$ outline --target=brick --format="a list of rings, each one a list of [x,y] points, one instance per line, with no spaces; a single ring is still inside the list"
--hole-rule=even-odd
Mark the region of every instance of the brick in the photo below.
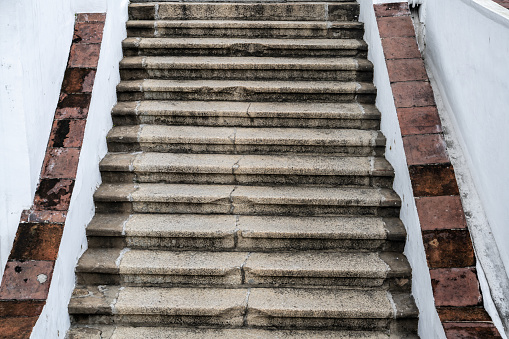
[[[41,178],[52,178],[75,179],[80,155],[80,150],[75,148],[49,148],[47,151],[42,170]]]
[[[28,317],[39,316],[45,304],[45,301],[37,300],[21,300],[23,301],[15,300],[0,300],[0,318],[5,317]]]
[[[88,115],[88,104],[90,103],[87,103],[87,108],[75,107],[69,107],[59,108],[56,110],[54,119],[58,120],[63,119],[86,119]]]
[[[395,104],[397,108],[413,107],[426,106],[434,106],[435,102],[434,98],[433,91],[428,81],[409,81],[407,82],[396,82],[391,84],[394,100]]]
[[[412,59],[395,59],[387,60],[386,63],[389,75],[390,82],[419,81],[423,80],[427,82],[428,78],[427,73],[423,62],[421,58],[414,58]]]
[[[421,54],[418,48],[417,43],[415,37],[397,37],[393,38],[386,38],[382,39],[382,44],[384,52],[385,59],[402,59],[421,58]]]
[[[103,34],[104,23],[81,22],[75,23],[74,31],[73,42],[78,43],[101,43]]]
[[[401,134],[404,136],[408,135],[441,133],[442,131],[441,123],[436,106],[428,106],[426,107],[421,107],[399,108],[397,110],[398,118],[400,125]]]
[[[471,322],[469,323],[444,323],[443,325],[446,335],[448,339],[478,339],[501,338],[500,334],[494,325],[490,323]]]
[[[54,261],[8,261],[6,265],[0,289],[0,300],[46,300],[50,285],[54,265]]]
[[[63,224],[35,223],[21,223],[18,228],[12,250],[9,258],[13,260],[56,260],[57,257],[64,226]]]
[[[87,93],[81,94],[73,94],[61,93],[57,107],[58,109],[65,108],[78,108],[85,109],[88,113],[88,108],[90,104],[91,95]]]
[[[446,148],[446,144],[442,134],[429,134],[425,135],[412,135],[403,137],[403,143],[408,165],[418,165],[431,164],[448,163],[449,159]]]
[[[1,338],[18,339],[26,339],[30,338],[31,333],[34,326],[38,319],[38,315],[37,317],[16,317],[0,318],[0,330]]]
[[[40,211],[26,210],[22,212],[21,222],[54,223],[58,223],[63,224],[66,220],[67,213],[62,211],[45,211],[47,210]]]
[[[415,199],[421,227],[421,229],[425,231],[429,230],[452,229],[464,229],[467,227],[460,197],[458,196],[439,196],[435,197],[423,197]]]
[[[53,124],[48,147],[66,147],[79,148],[82,146],[86,124],[86,120],[77,120],[64,119],[60,120],[55,120]]]
[[[427,261],[430,268],[454,268],[475,266],[475,256],[469,232],[466,230],[448,230],[426,231],[423,232],[423,239]]]
[[[409,170],[414,196],[415,197],[454,195],[459,195],[459,192],[454,172],[453,166],[450,164],[437,164],[433,165],[415,165],[409,166]]]
[[[102,22],[104,23],[106,19],[106,14],[104,13],[79,13],[76,18],[76,22],[80,23],[81,22]]]
[[[76,93],[91,93],[93,88],[94,81],[96,73],[96,70],[87,68],[67,68],[64,75],[64,79],[62,85],[62,91],[69,94]]]
[[[483,306],[478,307],[437,307],[437,311],[441,322],[447,322],[480,321],[491,321],[491,317],[489,315],[485,310]]]
[[[378,29],[379,27],[379,33],[381,38],[398,37],[415,37],[415,32],[413,24],[409,16],[401,16],[397,17],[381,17],[377,19]]]
[[[66,211],[68,210],[74,184],[74,180],[66,179],[41,179],[34,198],[34,210],[43,210]]]
[[[432,286],[435,299],[435,305],[439,307],[442,306],[476,306],[481,305],[482,299],[476,274],[475,269],[471,268],[443,268],[441,269],[430,269],[430,274],[432,282]]]
[[[377,4],[373,5],[375,12],[377,18],[381,17],[400,16],[409,16],[410,12],[407,1],[406,2],[393,3]]]
[[[71,47],[68,65],[68,67],[96,68],[98,64],[99,57],[100,51],[100,44],[90,44],[74,43]]]

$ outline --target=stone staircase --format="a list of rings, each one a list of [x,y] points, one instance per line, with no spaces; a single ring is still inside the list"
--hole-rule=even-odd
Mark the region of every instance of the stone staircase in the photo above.
[[[399,218],[400,199],[392,189],[393,169],[384,158],[385,138],[378,130],[380,115],[374,105],[376,91],[372,83],[372,64],[366,59],[367,45],[362,41],[363,25],[357,22],[359,7],[356,2],[156,2],[133,1],[129,7],[128,37],[123,43],[125,57],[120,64],[121,82],[118,86],[118,102],[112,113],[115,126],[108,135],[109,152],[100,165],[103,183],[95,194],[96,215],[87,229],[89,247],[76,267],[77,286],[69,307],[73,325],[68,338],[318,338],[417,338],[417,310],[410,293],[411,269],[403,254],[406,232]]]

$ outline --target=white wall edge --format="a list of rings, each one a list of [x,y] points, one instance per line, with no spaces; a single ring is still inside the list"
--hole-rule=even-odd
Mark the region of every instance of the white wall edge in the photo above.
[[[495,2],[491,0],[459,0],[466,4],[478,11],[481,14],[487,18],[496,22],[508,28],[509,28],[509,10],[503,7]]]

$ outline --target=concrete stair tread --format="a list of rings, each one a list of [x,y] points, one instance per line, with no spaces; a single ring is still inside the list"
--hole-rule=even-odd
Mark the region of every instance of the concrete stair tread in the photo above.
[[[156,202],[179,203],[214,204],[235,207],[236,204],[293,205],[335,205],[358,206],[380,206],[395,207],[400,206],[401,202],[397,194],[392,189],[362,188],[339,188],[317,187],[274,187],[219,185],[191,185],[141,183],[143,184],[102,184],[93,196],[97,202]]]
[[[240,28],[244,29],[257,28],[297,29],[320,29],[325,30],[331,28],[362,28],[363,24],[359,22],[345,21],[259,21],[237,20],[129,20],[126,24],[128,29],[131,28],[219,28],[223,29],[228,28]]]
[[[145,49],[154,48],[226,48],[233,45],[239,47],[243,45],[256,46],[263,46],[267,48],[294,49],[306,48],[307,49],[325,48],[330,49],[354,49],[367,50],[367,44],[361,39],[284,39],[258,38],[189,38],[167,37],[152,38],[128,37],[123,42],[124,48],[141,48]]]
[[[139,327],[119,326],[108,328],[108,326],[93,325],[88,327],[71,327],[69,339],[137,339],[141,338],[150,339],[241,339],[307,339],[311,338],[316,339],[390,339],[388,334],[383,332],[369,331],[327,331],[305,330],[276,330],[254,329],[247,328],[239,329],[192,328],[158,327]],[[413,339],[417,339],[417,336],[410,336],[404,338]],[[395,338],[392,334],[390,338]]]
[[[372,63],[365,59],[347,58],[300,58],[278,57],[246,57],[196,56],[192,57],[186,56],[133,56],[131,57],[124,57],[120,64],[121,69],[141,68],[146,69],[215,69],[230,70],[234,69],[245,70],[260,70],[264,69],[277,70],[326,70],[330,71],[334,70],[357,71],[372,71]]]
[[[253,238],[292,239],[384,239],[404,240],[406,235],[404,227],[399,219],[395,218],[359,217],[296,217],[274,216],[254,216],[174,214],[170,215],[158,214],[96,214],[87,228],[87,236],[129,236],[148,237],[217,238],[231,236],[237,232],[243,237]]]
[[[348,82],[322,81],[271,81],[227,80],[173,80],[146,79],[142,80],[131,80],[121,81],[117,87],[117,92],[192,92],[201,89],[214,92],[224,91],[233,88],[242,89],[249,91],[262,93],[267,92],[290,93],[318,93],[322,94],[355,93],[366,93],[371,94],[376,93],[376,89],[372,83]]]
[[[307,118],[320,119],[380,119],[380,113],[374,105],[353,103],[298,103],[270,102],[202,101],[162,101],[147,100],[143,101],[130,101],[120,102],[115,105],[113,109],[113,115],[167,115],[171,114],[178,115],[201,116],[226,116],[252,118],[284,118],[303,119]]]
[[[247,310],[247,325],[252,324],[256,326],[262,317],[295,318],[332,318],[379,319],[412,318],[417,316],[415,304],[408,298],[401,297],[391,298],[391,293],[380,289],[336,289],[250,288],[229,289],[213,288],[172,288],[104,286],[99,288],[94,286],[76,287],[69,306],[70,314],[160,315],[171,316],[228,317],[230,326],[241,325]]]
[[[374,252],[323,252],[311,251],[270,253],[252,252],[163,251],[151,250],[134,250],[89,248],[80,259],[76,272],[140,275],[173,275],[196,276],[214,276],[237,275],[239,286],[244,283],[251,284],[253,278],[255,282],[257,277],[300,277],[329,278],[333,277],[385,279],[389,277],[410,277],[410,266],[402,254],[387,252],[379,254]]]
[[[315,175],[331,176],[348,175],[373,176],[393,176],[393,170],[390,164],[383,157],[339,157],[303,155],[245,155],[223,154],[196,154],[143,152],[130,154],[118,153],[108,153],[99,164],[102,171],[145,172],[182,173],[208,173],[236,175]]]
[[[338,130],[316,129],[281,128],[244,128],[222,127],[194,126],[141,125],[143,126],[118,126],[112,128],[107,137],[108,141],[123,142],[169,143],[204,144],[217,144],[238,145],[243,144],[274,145],[310,145],[362,146],[366,147],[381,146],[385,145],[385,139],[380,131],[342,129]]]

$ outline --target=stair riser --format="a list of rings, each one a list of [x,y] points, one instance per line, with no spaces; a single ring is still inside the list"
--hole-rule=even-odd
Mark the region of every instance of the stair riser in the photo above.
[[[219,116],[194,116],[172,115],[120,115],[112,114],[113,122],[115,126],[144,124],[155,125],[174,125],[230,127],[234,126],[241,127],[278,127],[303,128],[351,129],[378,130],[381,122],[377,119],[370,120],[364,119],[315,119],[277,118],[262,118],[258,117],[254,118],[227,117]]]
[[[326,176],[284,175],[235,175],[227,174],[187,173],[177,172],[173,173],[163,172],[145,172],[141,173],[123,172],[116,172],[102,171],[102,181],[106,183],[128,183],[132,182],[143,183],[155,183],[202,184],[226,184],[255,185],[259,186],[266,185],[272,186],[276,185],[307,186],[329,186],[338,187],[342,186],[357,187],[373,187],[392,188],[393,177],[345,176]]]
[[[104,285],[102,284],[141,287],[214,287],[230,288],[261,287],[271,288],[274,287],[294,287],[298,288],[315,287],[329,288],[358,287],[374,288],[378,287],[387,288],[395,284],[393,279],[354,277],[341,277],[333,278],[311,277],[260,277],[246,273],[244,283],[240,270],[225,276],[181,275],[137,274],[108,274],[81,272],[76,273],[78,284],[87,285]],[[410,289],[409,283],[406,290]]]
[[[198,48],[183,47],[167,48],[135,48],[123,46],[124,56],[224,56],[247,57],[273,57],[277,56],[282,57],[348,57],[367,58],[367,51],[355,49],[313,49],[304,47],[292,49],[276,48],[272,48],[252,43],[254,44],[237,44],[223,47],[213,48],[208,47]]]
[[[129,19],[134,20],[153,20],[157,19],[166,20],[252,20],[269,21],[273,20],[277,21],[281,20],[290,21],[313,21],[326,20],[349,21],[357,21],[359,14],[359,5],[353,1],[349,3],[326,4],[324,3],[283,3],[229,4],[219,3],[213,4],[209,3],[205,4],[201,3],[164,3],[157,6],[154,4],[133,5],[129,6]]]
[[[220,326],[239,327],[244,325],[243,316],[236,316],[225,314],[221,316],[205,316],[171,315],[91,315],[73,314],[71,309],[71,315],[74,323],[79,324],[115,324],[119,325],[124,324],[131,326],[175,326],[173,325],[198,327],[199,326]],[[248,311],[246,326],[257,328],[262,327],[285,329],[305,329],[338,330],[342,329],[349,330],[387,330],[392,320],[386,319],[346,318],[325,318],[273,317],[263,314],[259,314],[254,311]]]
[[[230,205],[203,203],[205,204],[183,203],[147,202],[96,202],[96,213],[157,213],[180,214],[228,214],[251,215],[277,215],[300,216],[338,215],[351,216],[364,216],[397,217],[399,214],[399,207],[352,206],[310,205],[267,205],[263,204],[251,205],[246,205],[238,204],[232,209]]]
[[[108,150],[111,152],[135,152],[139,151],[150,152],[190,153],[210,153],[215,154],[219,153],[228,154],[279,154],[288,153],[311,154],[344,155],[367,156],[384,156],[385,148],[380,146],[376,147],[369,146],[365,147],[343,146],[316,146],[272,145],[238,145],[204,144],[192,144],[146,143],[117,142],[109,139],[108,144]]]
[[[243,80],[247,79],[254,80],[286,80],[297,81],[301,80],[336,81],[349,81],[368,82],[372,81],[373,75],[371,71],[321,70],[245,70],[241,69],[237,70],[229,69],[132,69],[120,69],[121,80],[161,79],[192,80],[206,79],[211,80]]]
[[[376,93],[363,93],[359,94],[351,93],[312,93],[256,92],[246,89],[235,87],[228,89],[213,91],[207,88],[197,88],[191,92],[173,91],[164,91],[158,92],[152,91],[138,92],[118,91],[117,94],[118,101],[149,100],[189,100],[212,101],[247,101],[262,102],[266,101],[277,102],[320,102],[324,103],[331,102],[355,102],[371,104],[375,103],[376,97]]]
[[[316,28],[317,29],[309,28],[304,29],[292,28],[230,28],[208,27],[204,28],[196,27],[161,27],[155,28],[133,27],[128,25],[127,32],[127,37],[144,37],[148,38],[161,37],[188,37],[192,38],[203,37],[218,37],[241,38],[283,38],[287,39],[298,38],[325,38],[348,39],[362,39],[364,33],[363,29],[355,28],[332,28],[328,29]]]
[[[191,250],[226,251],[251,251],[262,252],[267,251],[271,252],[276,251],[305,251],[309,250],[332,251],[378,251],[403,252],[405,244],[404,239],[400,241],[394,240],[372,239],[329,239],[325,238],[321,239],[291,238],[258,238],[244,237],[239,234],[237,236],[233,235],[222,238],[208,238],[160,237],[135,237],[131,236],[123,237],[115,237],[87,236],[89,248],[122,248],[127,247],[132,249],[186,251]]]

